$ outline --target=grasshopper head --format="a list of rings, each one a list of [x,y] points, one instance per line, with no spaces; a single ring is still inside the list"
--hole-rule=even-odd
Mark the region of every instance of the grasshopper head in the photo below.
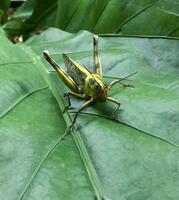
[[[96,85],[94,91],[95,95],[95,99],[98,101],[106,101],[108,94],[107,95],[107,90],[104,84],[102,85],[98,85],[100,84]]]

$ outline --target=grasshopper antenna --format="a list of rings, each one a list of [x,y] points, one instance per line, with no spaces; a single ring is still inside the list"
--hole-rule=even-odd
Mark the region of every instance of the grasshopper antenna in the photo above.
[[[126,79],[138,73],[139,72],[135,72],[123,78],[120,78],[119,82],[120,81],[125,80]]]
[[[121,78],[117,80],[112,81],[107,87],[109,91],[111,88],[112,87],[117,83],[119,83],[125,87],[135,87],[133,85],[125,84],[120,81],[122,81],[132,76],[138,72],[135,72],[123,78]]]

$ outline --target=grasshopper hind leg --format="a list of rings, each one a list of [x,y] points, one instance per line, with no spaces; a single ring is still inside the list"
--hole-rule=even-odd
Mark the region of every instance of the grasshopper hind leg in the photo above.
[[[94,35],[93,38],[93,58],[94,72],[95,74],[100,76],[101,78],[102,76],[102,68],[100,59],[98,51],[98,43],[99,37],[96,35]]]

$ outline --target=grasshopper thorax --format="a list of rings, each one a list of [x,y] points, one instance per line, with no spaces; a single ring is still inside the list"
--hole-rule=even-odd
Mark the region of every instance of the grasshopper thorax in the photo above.
[[[107,92],[107,88],[106,86],[100,78],[96,75],[93,75],[96,76],[93,78],[89,78],[89,82],[88,80],[91,95],[89,96],[91,96],[97,101],[106,101],[106,100],[108,96]]]

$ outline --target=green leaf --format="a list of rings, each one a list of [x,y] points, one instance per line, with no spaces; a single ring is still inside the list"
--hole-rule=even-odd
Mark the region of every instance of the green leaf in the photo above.
[[[123,88],[118,85],[113,88],[110,92],[111,95],[122,101],[121,111],[118,117],[123,122],[143,131],[159,137],[177,145],[179,144],[178,127],[178,119],[177,107],[179,106],[178,69],[178,65],[179,59],[175,52],[177,52],[179,47],[179,40],[163,39],[155,39],[147,38],[143,39],[139,38],[104,37],[100,39],[100,55],[103,65],[104,78],[109,82],[116,78],[124,77],[136,71],[139,73],[133,77],[133,81],[128,83],[134,84],[135,88]],[[92,71],[92,34],[83,31],[76,35],[62,32],[57,29],[50,29],[40,36],[31,38],[27,43],[29,45],[38,53],[42,52],[44,49],[48,49],[55,59],[63,66],[63,61],[60,55],[64,52],[73,58],[77,60],[83,65],[87,67]],[[108,111],[105,105],[102,110]],[[61,83],[62,87],[60,90],[65,92]],[[51,36],[53,36],[53,41],[51,41]],[[110,109],[108,114],[111,113],[111,109]],[[58,86],[58,82],[54,84]],[[100,113],[101,111],[96,112]]]
[[[27,199],[87,199],[93,200],[96,196],[97,200],[108,199],[130,199],[134,200],[145,199],[178,199],[179,195],[177,191],[179,184],[178,166],[179,148],[178,124],[179,94],[178,67],[179,59],[176,53],[179,49],[179,41],[171,39],[153,38],[107,37],[100,37],[99,47],[105,82],[109,82],[115,78],[123,77],[137,71],[136,75],[125,81],[125,83],[133,84],[136,88],[124,88],[118,85],[112,88],[109,95],[121,101],[122,105],[117,117],[122,123],[115,122],[110,117],[115,105],[109,102],[96,104],[79,115],[76,125],[77,129],[66,136],[62,139],[65,129],[65,124],[71,125],[70,113],[60,114],[67,103],[66,98],[62,96],[68,90],[51,67],[42,56],[42,51],[47,49],[63,68],[64,66],[61,54],[66,53],[78,62],[92,70],[92,34],[86,31],[82,31],[76,34],[71,34],[52,28],[39,35],[31,38],[25,44],[17,45],[11,44],[1,32],[0,62],[1,69],[0,88],[0,105],[4,104],[1,109],[2,116],[0,120],[1,149],[0,181],[2,185],[0,189],[0,195],[1,199]],[[72,98],[75,109],[84,102]]]
[[[50,91],[48,86],[40,74],[38,67],[42,64],[37,56],[27,47],[23,45],[14,45],[10,43],[0,31],[0,41],[1,45],[0,50],[0,136],[0,158],[1,162],[0,169],[0,180],[1,184],[0,191],[0,199],[7,199],[5,200],[15,199],[82,199],[83,195],[88,199],[92,199],[94,195],[86,170],[71,135],[62,140],[65,129],[64,122],[57,103]]]
[[[55,0],[50,1],[46,0],[28,0],[20,7],[19,7],[12,17],[12,19],[5,24],[3,26],[7,33],[12,37],[18,35],[23,35],[27,37],[33,31],[42,31],[40,30],[50,26],[54,26],[55,24],[56,13],[57,5],[57,1]]]
[[[36,1],[32,0],[28,0],[15,14],[9,22],[4,25],[4,29],[11,35],[27,35],[33,31],[46,28],[51,26],[55,26],[70,32],[76,32],[83,29],[99,34],[106,33],[113,33],[123,35],[146,35],[157,36],[155,35],[177,37],[179,36],[179,4],[178,0],[169,1],[165,0],[160,1],[154,0],[144,0],[140,1],[136,0],[131,1],[129,0],[125,1],[121,0],[111,0],[109,1],[105,0],[101,1],[89,0],[78,1],[62,0],[45,1],[40,0]]]
[[[8,9],[10,5],[10,0],[0,0],[0,24],[2,24],[6,21],[7,13]]]
[[[98,180],[97,185],[97,189],[101,187],[104,195],[111,199],[147,199],[178,199],[177,188],[179,184],[178,179],[178,147],[179,143],[178,130],[179,86],[178,75],[179,75],[178,66],[179,59],[175,52],[179,50],[179,41],[170,39],[148,38],[105,37],[100,39],[100,54],[103,67],[105,81],[108,82],[115,78],[123,77],[136,71],[139,73],[130,80],[124,82],[133,84],[136,88],[122,88],[120,85],[116,86],[111,90],[110,95],[115,98],[121,100],[122,104],[118,117],[122,123],[115,123],[110,117],[113,107],[110,103],[97,104],[91,108],[85,110],[79,117],[77,121],[77,132],[72,133],[80,152],[84,150],[81,146],[81,140],[84,144],[88,155],[82,155],[85,164],[92,177],[97,175]],[[61,54],[64,52],[80,63],[92,70],[92,34],[82,31],[77,34],[71,34],[60,31],[56,29],[49,29],[40,36],[31,38],[26,43],[38,54],[47,49],[63,68],[64,66]],[[48,80],[52,91],[62,110],[67,103],[63,95],[67,89],[47,62],[43,61],[46,66],[45,69],[49,71]],[[76,108],[84,102],[73,99],[73,106]],[[95,173],[94,175],[89,163],[84,160],[90,157]],[[66,123],[69,124],[69,116],[64,115]]]
[[[57,14],[57,26],[62,29],[71,32],[76,32],[82,29],[88,30],[94,33],[118,33],[124,35],[156,35],[175,36],[179,37],[179,6],[179,2],[176,0],[172,1],[164,0],[163,1],[149,0],[138,1],[138,0],[131,1],[115,0],[94,1],[89,0],[79,1],[73,1],[73,3],[69,0],[68,1],[58,0],[59,8]]]

